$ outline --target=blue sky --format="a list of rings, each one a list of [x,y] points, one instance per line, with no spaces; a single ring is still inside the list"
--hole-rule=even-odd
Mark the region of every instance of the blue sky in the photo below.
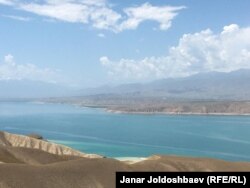
[[[231,1],[225,0],[218,1],[214,0],[184,0],[180,1],[160,0],[149,1],[140,0],[136,1],[128,0],[121,1],[115,0],[19,0],[0,0],[0,80],[36,80],[48,82],[55,82],[82,87],[89,87],[107,84],[116,84],[130,82],[142,82],[171,77],[181,77],[203,72],[215,71],[228,72],[243,68],[250,68],[250,1],[246,0]]]

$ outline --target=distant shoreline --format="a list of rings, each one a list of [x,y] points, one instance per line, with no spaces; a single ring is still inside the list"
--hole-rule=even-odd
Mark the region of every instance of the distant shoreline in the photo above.
[[[122,114],[129,114],[152,115],[192,115],[215,116],[250,116],[250,101],[231,101],[225,102],[227,101],[209,102],[176,102],[160,104],[161,103],[149,104],[142,104],[144,103],[122,105],[118,104],[93,104],[89,103],[85,104],[78,101],[71,101],[63,100],[65,101],[56,100],[52,101],[43,100],[39,101],[33,101],[36,103],[63,104],[67,104],[76,106],[80,107],[96,109],[104,109],[107,113]],[[210,111],[219,111],[217,112],[208,112]],[[193,110],[197,112],[193,112]],[[236,112],[241,111],[243,112]]]
[[[56,102],[42,102],[41,100],[41,103],[58,104],[67,104],[76,106],[80,107],[96,109],[103,109],[107,112],[109,113],[120,114],[129,114],[148,115],[192,115],[215,116],[250,116],[250,113],[240,113],[214,112],[216,113],[208,112],[209,113],[201,112],[169,112],[159,111],[151,112],[143,111],[125,110],[121,110],[120,111],[119,106],[114,106],[118,109],[113,109],[108,106],[102,105],[88,105],[72,103]],[[35,102],[38,103],[40,102]]]
[[[204,113],[188,112],[146,112],[140,111],[136,112],[132,111],[131,112],[127,111],[113,110],[109,110],[111,109],[106,108],[106,111],[110,113],[119,114],[133,114],[150,115],[193,115],[216,116],[250,116],[250,113],[243,114],[241,113]]]

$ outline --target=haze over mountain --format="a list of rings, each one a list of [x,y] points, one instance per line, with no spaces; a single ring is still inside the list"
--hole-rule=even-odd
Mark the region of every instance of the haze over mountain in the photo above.
[[[211,99],[246,100],[250,99],[250,69],[242,69],[228,73],[216,72],[202,73],[187,77],[181,78],[174,78],[158,80],[148,83],[141,83],[125,84],[113,87],[105,86],[99,88],[83,90],[81,95],[98,95],[103,94],[112,96],[113,95],[119,96],[134,97],[157,97],[187,99]]]
[[[138,83],[124,84],[116,86],[104,86],[95,88],[83,89],[82,90],[65,86],[61,84],[49,83],[38,81],[18,80],[20,81],[0,81],[0,98],[30,98],[63,97],[68,97],[98,95],[111,98],[114,97],[126,97],[130,98],[137,97],[170,98],[194,100],[204,99],[225,100],[250,100],[250,69],[240,69],[242,70],[234,71],[229,73],[215,72],[202,73],[187,77],[181,78],[171,78],[158,80],[147,83]]]
[[[0,82],[0,89],[1,87],[0,94],[0,98],[3,99],[9,99],[32,98],[61,97],[70,96],[74,94],[74,89],[69,87],[58,84],[52,83],[48,83],[40,81],[20,80],[3,80],[1,81]]]

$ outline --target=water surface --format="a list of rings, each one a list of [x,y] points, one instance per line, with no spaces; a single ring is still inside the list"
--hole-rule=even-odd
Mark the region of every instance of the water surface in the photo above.
[[[82,108],[73,105],[55,104],[48,104],[25,102],[0,102],[0,130],[16,133],[26,134],[31,133],[37,133],[43,135],[46,139],[69,146],[87,153],[95,153],[111,157],[146,157],[155,154],[162,154],[209,157],[237,161],[250,161],[250,116],[218,116],[184,115],[144,115],[114,114],[106,112],[104,109]]]

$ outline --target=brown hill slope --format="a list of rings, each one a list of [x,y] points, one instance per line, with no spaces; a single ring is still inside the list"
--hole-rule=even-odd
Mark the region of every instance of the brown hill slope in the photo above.
[[[94,158],[101,158],[103,157],[95,154],[86,154],[73,149],[65,146],[53,143],[48,142],[43,140],[32,138],[28,136],[24,136],[20,135],[12,134],[5,132],[0,132],[0,145],[9,147],[13,147],[26,148],[35,149],[49,153],[61,156],[65,155],[81,157]]]

